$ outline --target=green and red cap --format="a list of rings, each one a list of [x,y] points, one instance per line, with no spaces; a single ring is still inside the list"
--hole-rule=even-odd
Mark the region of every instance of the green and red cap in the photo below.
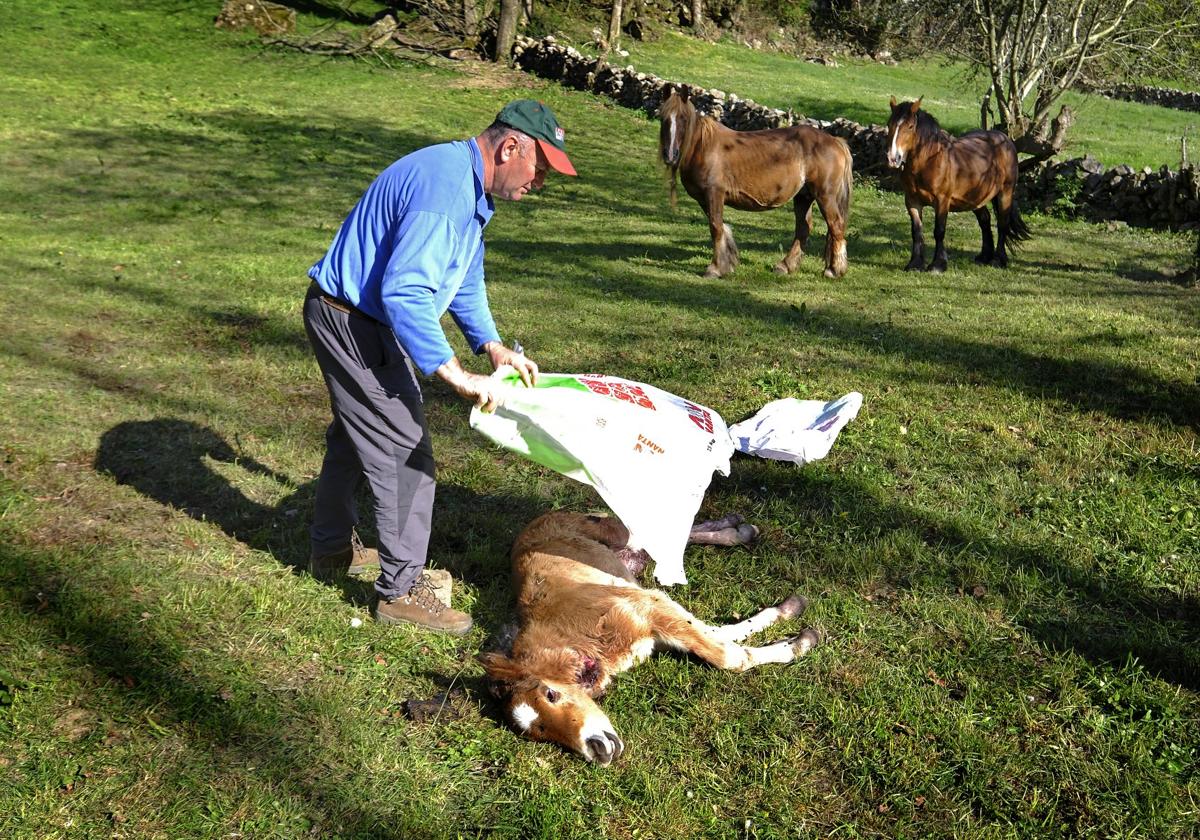
[[[560,173],[573,176],[577,174],[565,152],[565,133],[551,111],[544,103],[529,99],[521,99],[511,102],[503,108],[497,116],[497,121],[527,134],[535,140],[552,168]]]

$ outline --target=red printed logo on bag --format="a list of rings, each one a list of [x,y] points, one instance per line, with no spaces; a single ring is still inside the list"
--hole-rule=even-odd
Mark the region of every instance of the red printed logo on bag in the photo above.
[[[641,387],[623,382],[608,381],[601,377],[589,377],[581,376],[577,377],[591,392],[640,406],[652,410],[657,409]]]

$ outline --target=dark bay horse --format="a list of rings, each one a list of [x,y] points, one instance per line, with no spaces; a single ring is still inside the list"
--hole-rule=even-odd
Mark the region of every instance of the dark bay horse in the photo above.
[[[802,125],[758,131],[737,131],[697,112],[686,89],[667,87],[660,109],[660,156],[669,169],[672,206],[675,202],[677,176],[708,217],[715,254],[704,275],[710,277],[729,275],[738,262],[738,251],[730,228],[722,221],[725,204],[740,210],[758,211],[776,208],[792,199],[795,217],[794,239],[787,255],[773,268],[780,274],[796,270],[811,231],[813,201],[817,203],[827,224],[824,276],[841,277],[847,269],[845,238],[852,184],[852,159],[847,143],[818,129]]]
[[[1006,267],[1008,262],[1006,244],[1028,240],[1030,231],[1021,218],[1013,194],[1018,174],[1017,150],[1007,134],[994,130],[974,130],[955,138],[943,130],[932,116],[920,109],[921,100],[898,103],[892,96],[888,133],[888,165],[899,169],[912,229],[912,253],[905,270],[924,270],[924,245],[922,211],[925,206],[933,206],[935,213],[935,254],[927,270],[939,273],[947,268],[947,253],[943,244],[948,212],[974,211],[982,232],[982,248],[975,263]],[[998,237],[994,244],[989,211],[986,206],[990,200],[996,213]]]

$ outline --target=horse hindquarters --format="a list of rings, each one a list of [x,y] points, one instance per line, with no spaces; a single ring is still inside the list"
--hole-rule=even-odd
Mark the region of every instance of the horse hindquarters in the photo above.
[[[831,173],[825,173],[826,183],[817,200],[827,224],[827,235],[825,257],[826,265],[824,276],[831,278],[841,277],[846,273],[848,266],[846,246],[846,237],[853,179],[853,160],[847,144],[838,137],[837,147],[842,159],[840,168]]]

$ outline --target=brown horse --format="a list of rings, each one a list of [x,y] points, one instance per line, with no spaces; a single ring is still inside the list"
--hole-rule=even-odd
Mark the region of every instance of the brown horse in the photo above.
[[[724,276],[735,268],[739,255],[730,227],[723,222],[724,205],[751,212],[777,208],[792,199],[795,213],[795,235],[789,252],[773,269],[782,275],[796,270],[811,231],[813,201],[817,203],[827,224],[824,276],[841,277],[847,269],[846,234],[852,184],[852,158],[847,143],[816,128],[802,125],[760,131],[735,131],[709,117],[698,114],[686,89],[667,86],[660,110],[660,156],[669,169],[672,207],[676,197],[676,177],[681,180],[687,193],[697,201],[708,218],[714,251],[713,259],[705,272],[706,277]]]
[[[797,594],[738,623],[718,627],[705,624],[661,591],[642,589],[634,579],[635,570],[647,560],[644,552],[627,548],[628,531],[618,520],[560,511],[541,515],[518,536],[512,550],[514,584],[521,626],[508,653],[488,653],[481,656],[493,693],[503,702],[506,719],[526,738],[557,743],[600,765],[608,765],[623,753],[625,745],[596,701],[607,689],[612,677],[636,665],[659,647],[692,653],[716,667],[742,672],[767,663],[789,663],[820,642],[820,634],[812,629],[758,648],[737,643],[778,621],[799,617],[807,603]],[[753,540],[759,532],[736,516],[694,526],[690,542],[734,546]]]
[[[975,263],[1006,267],[1008,263],[1006,245],[1029,239],[1030,231],[1021,218],[1013,194],[1018,174],[1016,146],[1004,132],[993,130],[974,130],[956,138],[943,130],[932,116],[920,109],[921,100],[898,103],[893,96],[890,101],[888,165],[899,169],[912,230],[912,253],[905,270],[925,270],[922,209],[931,205],[935,212],[935,254],[927,270],[939,273],[947,268],[947,253],[943,244],[948,212],[974,211],[982,232],[982,249],[975,259]],[[990,215],[986,205],[991,200],[997,216],[998,240],[993,244]]]

